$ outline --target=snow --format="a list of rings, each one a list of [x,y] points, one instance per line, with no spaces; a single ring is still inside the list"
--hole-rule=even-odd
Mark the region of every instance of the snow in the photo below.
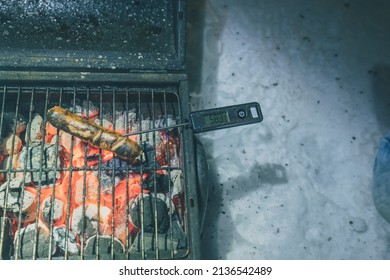
[[[260,103],[264,116],[263,123],[199,134],[208,158],[210,191],[206,220],[202,238],[202,250],[205,259],[390,259],[390,226],[376,211],[372,198],[372,169],[378,144],[390,128],[389,92],[390,86],[390,39],[388,15],[390,1],[378,0],[374,2],[359,0],[342,1],[332,0],[325,1],[204,0],[188,2],[188,24],[187,41],[189,85],[192,111],[255,101]]]

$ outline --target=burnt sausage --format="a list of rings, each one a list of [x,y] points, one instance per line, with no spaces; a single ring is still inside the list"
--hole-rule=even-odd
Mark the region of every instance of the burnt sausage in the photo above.
[[[116,154],[120,157],[129,160],[135,159],[137,157],[142,154],[142,150],[138,143],[117,132],[108,129],[58,106],[55,106],[48,111],[47,116],[48,121],[55,127],[83,140],[84,140],[91,144],[104,150],[110,151]]]

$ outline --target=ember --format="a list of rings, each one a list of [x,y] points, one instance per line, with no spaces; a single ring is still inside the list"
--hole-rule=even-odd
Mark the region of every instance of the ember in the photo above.
[[[76,128],[54,122],[57,128],[45,120],[52,118],[50,108],[38,104],[27,119],[20,117],[18,122],[3,125],[2,142],[0,146],[0,163],[3,167],[0,171],[0,251],[2,259],[18,258],[25,259],[68,257],[102,259],[121,258],[127,254],[140,252],[141,247],[146,251],[155,251],[155,238],[159,240],[161,249],[175,252],[179,249],[186,248],[183,183],[180,159],[180,139],[178,129],[164,129],[165,126],[178,123],[174,116],[162,112],[156,116],[145,117],[137,108],[132,109],[117,102],[112,110],[109,101],[98,106],[90,100],[75,98],[73,102],[69,100],[61,104],[67,111],[54,107],[58,114],[66,113],[72,119],[76,119]],[[82,130],[83,125],[93,128],[95,135],[90,135]],[[142,154],[141,158],[135,160],[124,155],[134,155]],[[161,128],[159,131],[145,132],[141,130]],[[69,122],[68,118],[60,122]],[[129,137],[122,135],[132,133]],[[55,107],[59,103],[52,102]]]

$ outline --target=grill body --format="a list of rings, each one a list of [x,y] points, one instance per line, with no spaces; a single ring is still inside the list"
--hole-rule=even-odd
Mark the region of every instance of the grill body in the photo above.
[[[5,259],[167,259],[200,258],[199,243],[207,191],[205,183],[199,182],[204,176],[206,163],[200,144],[195,140],[191,130],[184,127],[164,129],[171,124],[180,124],[189,114],[186,75],[149,74],[130,74],[13,72],[3,72],[3,85],[0,91],[0,124],[2,128],[2,139],[8,138],[12,152],[4,152],[0,173],[2,180],[0,199],[1,218],[0,233],[1,257]],[[123,161],[114,154],[107,157],[107,153],[58,130],[51,136],[46,111],[53,106],[62,106],[87,118],[94,118],[98,124],[123,133],[133,133],[130,137],[143,147],[144,153],[135,164]],[[9,115],[27,125],[21,135],[16,133],[17,122],[8,123]],[[36,136],[37,127],[32,124],[41,117],[40,136]],[[83,79],[71,79],[72,75],[84,75]]]
[[[62,0],[58,1],[8,1],[0,6],[0,26],[2,30],[0,44],[0,125],[1,129],[0,160],[0,259],[200,259],[200,235],[207,201],[206,162],[203,150],[190,129],[180,125],[189,119],[189,105],[185,67],[185,0],[112,1],[108,3],[100,1]],[[54,106],[60,106],[107,129],[126,134],[141,147],[143,154],[129,162],[108,151],[52,127],[48,121],[47,111]]]
[[[206,165],[203,150],[190,129],[185,127],[164,128],[171,125],[183,123],[189,115],[186,74],[172,73],[104,73],[82,72],[3,71],[0,95],[0,111],[1,139],[8,139],[8,147],[4,141],[1,172],[2,182],[0,189],[0,250],[2,259],[200,259],[200,236],[207,198]],[[115,155],[65,134],[60,130],[51,131],[47,119],[47,110],[53,106],[62,106],[109,129],[132,134],[131,138],[141,146],[144,152],[134,164],[124,161]],[[26,129],[20,134],[16,133],[20,122],[25,123]],[[37,119],[41,119],[41,125],[33,126]]]
[[[207,168],[203,151],[190,129],[180,125],[190,118],[185,61],[185,0],[114,1],[80,0],[40,1],[8,1],[0,6],[1,50],[0,70],[0,259],[171,259],[200,258],[199,240],[207,197],[207,185],[203,182]],[[99,125],[98,133],[108,130],[129,136],[144,152],[137,159],[126,160],[111,152],[119,147],[99,145],[95,138],[83,142],[77,135],[88,132],[90,127],[71,135],[49,124],[47,112],[56,105]]]

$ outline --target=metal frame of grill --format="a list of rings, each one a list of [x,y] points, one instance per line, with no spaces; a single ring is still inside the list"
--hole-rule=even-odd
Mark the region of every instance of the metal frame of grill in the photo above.
[[[11,106],[15,115],[27,106],[28,120],[31,121],[33,110],[36,110],[36,104],[42,104],[44,113],[53,104],[60,105],[66,103],[76,104],[76,99],[88,101],[98,105],[101,113],[105,104],[111,104],[114,116],[117,104],[122,104],[122,108],[126,113],[133,109],[152,120],[150,131],[140,131],[132,133],[139,137],[141,144],[148,133],[154,138],[159,128],[155,126],[156,118],[161,117],[167,123],[168,115],[174,116],[178,124],[182,123],[184,117],[188,115],[188,96],[180,94],[187,91],[186,75],[154,74],[147,75],[138,73],[129,74],[119,73],[109,75],[102,73],[77,73],[5,71],[3,77],[3,86],[0,90],[1,105],[0,118],[0,124],[4,125],[3,120],[3,112]],[[142,229],[136,237],[130,240],[126,231],[126,242],[123,253],[115,249],[114,222],[113,214],[110,222],[113,229],[108,241],[95,238],[92,253],[85,253],[85,241],[82,233],[80,239],[80,254],[73,256],[67,250],[68,246],[70,209],[66,211],[65,249],[62,255],[51,255],[52,249],[53,215],[54,207],[50,208],[50,212],[48,256],[38,256],[38,247],[39,239],[38,228],[39,206],[36,211],[35,232],[32,248],[31,258],[58,259],[155,259],[200,258],[199,242],[207,195],[207,190],[205,180],[206,167],[204,155],[199,143],[194,139],[191,130],[181,127],[175,129],[179,132],[180,144],[180,166],[157,166],[154,158],[152,165],[147,167],[143,165],[126,167],[126,172],[135,172],[141,174],[160,171],[166,174],[170,179],[170,173],[174,170],[181,170],[183,178],[180,184],[183,188],[183,205],[178,205],[182,210],[181,216],[186,239],[186,246],[180,249],[174,248],[172,223],[167,235],[159,234],[157,223],[158,212],[154,216],[155,229],[153,233],[145,233]],[[30,172],[37,172],[41,174],[45,172],[61,172],[66,171],[86,173],[90,171],[102,172],[107,170],[101,166],[101,157],[99,163],[96,167],[68,168],[53,168],[46,170],[42,167],[35,170],[25,168],[20,170],[9,168],[0,170],[9,176],[18,172],[24,175]],[[6,206],[4,202],[0,225],[0,251],[2,258],[7,258],[5,250],[6,244],[7,218]],[[18,238],[12,246],[13,253],[10,257],[14,259],[21,259]],[[157,181],[153,178],[153,186],[154,190],[150,192],[156,206]],[[23,228],[20,210],[17,222],[17,229]],[[115,209],[115,188],[113,188],[111,207]],[[82,206],[85,207],[85,177],[84,175],[83,196]],[[127,200],[126,205],[126,218],[129,213],[129,204]],[[114,167],[108,167],[113,173],[120,168]],[[172,189],[172,181],[169,181],[169,194]],[[155,145],[157,139],[147,139],[151,142]],[[40,182],[37,187],[39,196],[41,187]],[[131,250],[131,246],[138,246],[138,250]],[[10,190],[6,189],[5,196],[9,195]],[[145,206],[141,198],[141,210]],[[83,207],[83,222],[86,210]],[[139,115],[137,120],[141,123],[142,119]],[[53,194],[56,187],[53,182]],[[51,201],[54,206],[54,194]],[[44,123],[47,119],[43,114]],[[74,74],[76,79],[71,79]]]

